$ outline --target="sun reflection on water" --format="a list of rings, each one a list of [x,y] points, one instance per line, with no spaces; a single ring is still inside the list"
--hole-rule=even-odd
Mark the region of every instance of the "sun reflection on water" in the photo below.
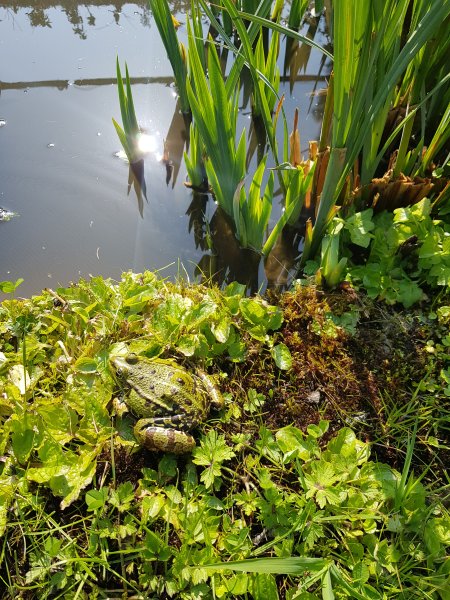
[[[137,144],[140,152],[144,154],[155,153],[158,147],[158,143],[155,135],[148,134],[144,133],[139,133],[137,139]]]

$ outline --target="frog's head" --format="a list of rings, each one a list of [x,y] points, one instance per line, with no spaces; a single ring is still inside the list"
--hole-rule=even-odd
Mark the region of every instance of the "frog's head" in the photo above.
[[[131,377],[138,367],[140,360],[139,356],[134,353],[130,353],[126,355],[119,355],[111,357],[109,361],[111,368],[117,379],[121,381],[125,381]]]

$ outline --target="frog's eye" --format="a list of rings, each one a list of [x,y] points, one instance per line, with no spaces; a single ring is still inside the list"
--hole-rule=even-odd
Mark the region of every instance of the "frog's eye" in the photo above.
[[[129,353],[125,358],[125,359],[127,363],[132,365],[137,363],[138,361],[138,356],[134,353]]]

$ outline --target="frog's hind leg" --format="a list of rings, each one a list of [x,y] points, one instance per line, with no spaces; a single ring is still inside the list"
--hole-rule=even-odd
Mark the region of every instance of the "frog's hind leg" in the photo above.
[[[186,414],[182,414],[166,415],[162,417],[158,416],[151,417],[140,419],[137,424],[140,423],[145,422],[146,426],[152,426],[165,429],[174,428],[178,430],[185,431],[189,431],[194,425],[191,419],[187,418]]]
[[[181,422],[185,420],[185,415],[172,415],[172,416],[141,419],[137,422],[134,428],[134,433],[138,441],[149,450],[171,452],[177,454],[187,453],[192,451],[195,446],[195,441],[192,435],[181,430],[172,427],[180,427]]]

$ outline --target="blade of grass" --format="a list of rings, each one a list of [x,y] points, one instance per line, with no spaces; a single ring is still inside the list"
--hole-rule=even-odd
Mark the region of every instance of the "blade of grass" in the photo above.
[[[261,558],[202,565],[202,568],[209,570],[232,570],[242,572],[250,572],[301,575],[306,571],[317,571],[328,570],[330,563],[327,559],[303,557],[291,557],[280,558]]]
[[[318,50],[327,56],[328,58],[333,59],[333,55],[325,48],[318,43],[294,30],[272,21],[258,14],[251,14],[244,11],[236,10],[237,16],[249,21],[276,31],[281,34],[292,38],[298,41],[306,44]]]

